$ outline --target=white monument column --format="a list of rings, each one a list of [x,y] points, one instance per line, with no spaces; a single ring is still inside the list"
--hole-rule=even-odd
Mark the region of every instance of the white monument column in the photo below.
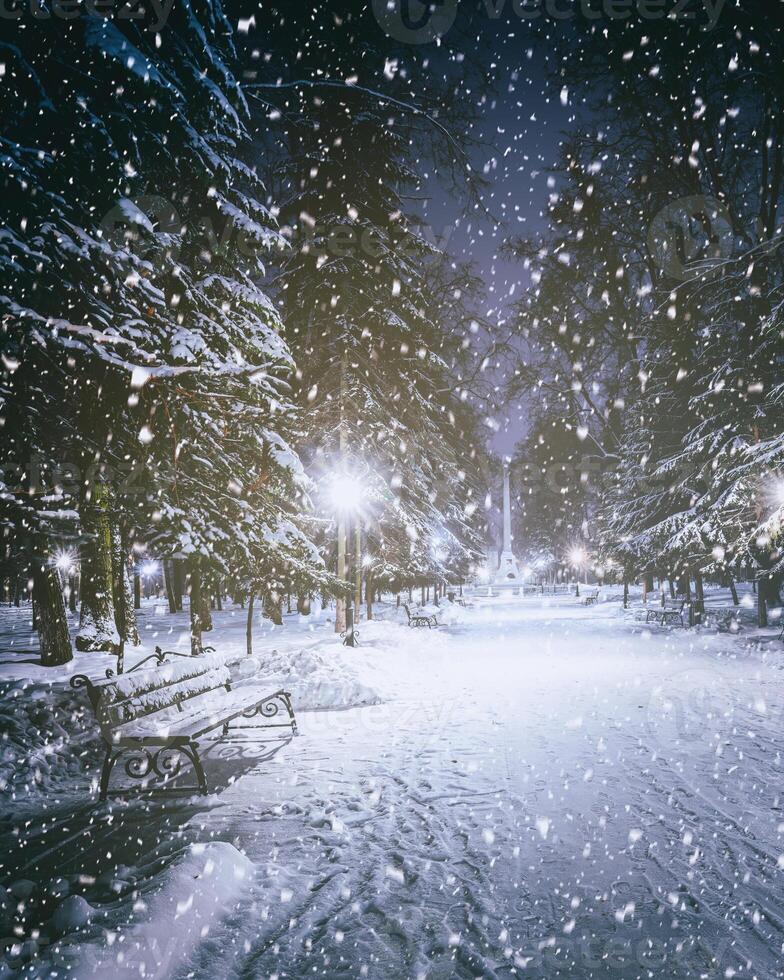
[[[511,584],[519,586],[521,582],[521,577],[517,563],[512,550],[511,519],[511,500],[509,470],[505,465],[504,470],[503,505],[503,544],[498,569],[495,576],[495,584]]]
[[[503,545],[502,550],[504,554],[511,554],[512,550],[511,539],[511,501],[509,471],[505,467],[504,472],[503,499]]]

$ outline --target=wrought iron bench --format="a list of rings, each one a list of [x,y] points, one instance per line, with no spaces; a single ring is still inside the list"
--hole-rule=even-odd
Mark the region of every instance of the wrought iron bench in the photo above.
[[[164,784],[178,776],[184,758],[192,764],[199,786],[183,788],[207,794],[207,782],[199,755],[199,740],[216,732],[225,736],[231,728],[289,728],[293,734],[298,734],[290,693],[280,690],[271,694],[262,692],[256,684],[232,689],[229,670],[219,659],[208,653],[196,657],[157,650],[155,656],[158,666],[95,682],[81,674],[72,677],[70,683],[73,689],[85,687],[106,747],[100,782],[100,800],[107,798],[111,773],[119,758],[127,753],[124,769],[127,776],[146,782],[158,777]],[[241,725],[238,721],[257,717],[265,719],[265,724]],[[167,655],[183,657],[180,662],[166,662]],[[286,716],[284,721],[272,721],[279,715]]]
[[[688,600],[684,599],[680,600],[674,600],[666,598],[661,606],[648,609],[646,617],[646,623],[655,622],[663,626],[670,622],[678,622],[681,626],[685,625],[683,619],[684,611],[688,605]]]
[[[599,590],[598,588],[590,592],[585,593],[582,599],[582,604],[586,605],[590,605],[598,603]]]
[[[407,604],[402,604],[406,613],[409,627],[415,628],[422,627],[434,628],[439,626],[436,615],[431,615],[420,611],[412,613]]]

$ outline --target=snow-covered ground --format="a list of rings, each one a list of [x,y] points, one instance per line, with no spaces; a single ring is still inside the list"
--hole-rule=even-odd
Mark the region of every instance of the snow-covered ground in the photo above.
[[[624,977],[784,977],[784,811],[781,784],[784,737],[784,649],[771,629],[764,634],[649,628],[613,601],[586,608],[571,596],[547,599],[500,596],[448,614],[451,624],[436,631],[406,629],[388,607],[382,621],[362,625],[359,650],[340,648],[323,618],[257,631],[255,677],[288,678],[303,735],[280,746],[244,737],[207,756],[211,797],[97,805],[88,795],[95,735],[88,723],[72,718],[77,692],[50,691],[28,655],[21,617],[2,653],[7,682],[19,695],[1,701],[11,733],[3,748],[12,752],[38,726],[40,763],[52,762],[29,786],[30,760],[17,761],[28,790],[17,784],[2,833],[5,935],[22,923],[6,968],[26,975],[92,977]],[[237,670],[244,646],[244,611],[219,613],[213,638]],[[183,621],[146,610],[145,646],[184,644]],[[43,732],[59,709],[63,742],[47,753]]]

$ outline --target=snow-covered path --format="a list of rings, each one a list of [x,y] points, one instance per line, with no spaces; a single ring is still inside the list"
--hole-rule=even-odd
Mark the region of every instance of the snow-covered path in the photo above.
[[[186,977],[570,977],[784,977],[782,896],[784,815],[779,798],[784,709],[780,667],[742,649],[728,636],[649,630],[619,618],[617,604],[587,610],[567,597],[559,601],[505,600],[470,610],[463,623],[435,633],[368,624],[360,653],[389,697],[381,706],[300,715],[302,736],[222,790],[205,810],[190,813],[185,837],[202,842],[230,842],[252,865],[232,912],[212,919],[205,935],[184,936],[194,925],[186,908],[172,933],[142,921],[125,946],[128,974]],[[104,969],[116,959],[116,946],[98,957]],[[378,637],[385,638],[385,662],[374,661]],[[393,658],[388,654],[390,628],[400,642]]]
[[[478,610],[447,634],[411,633],[389,673],[397,697],[381,706],[303,717],[303,736],[278,757],[274,782],[266,766],[237,780],[205,818],[200,836],[233,841],[261,872],[238,911],[202,944],[186,967],[198,976],[511,976],[713,976],[781,976],[782,966],[780,835],[784,828],[775,776],[780,770],[782,702],[778,669],[721,655],[727,639],[644,633],[617,619],[617,606],[586,611],[568,599],[559,605],[516,602]]]

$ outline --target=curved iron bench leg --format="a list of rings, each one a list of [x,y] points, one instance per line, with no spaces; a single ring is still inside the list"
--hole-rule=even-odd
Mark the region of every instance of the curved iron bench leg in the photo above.
[[[201,761],[198,754],[198,744],[194,742],[184,746],[179,746],[181,753],[187,756],[192,762],[198,783],[199,789],[202,795],[208,795],[208,790],[206,778]]]
[[[107,799],[109,783],[112,770],[122,751],[113,752],[112,747],[107,745],[101,773],[99,799],[103,801]]]

